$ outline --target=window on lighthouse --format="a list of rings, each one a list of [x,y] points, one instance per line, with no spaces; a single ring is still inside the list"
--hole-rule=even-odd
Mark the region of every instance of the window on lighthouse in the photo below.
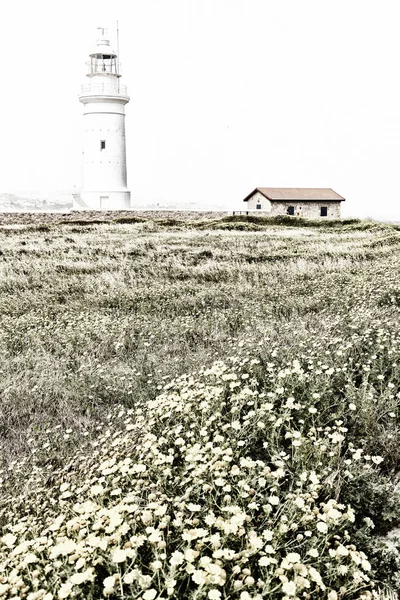
[[[100,150],[105,150],[106,148],[106,142],[105,140],[101,140],[100,143]]]

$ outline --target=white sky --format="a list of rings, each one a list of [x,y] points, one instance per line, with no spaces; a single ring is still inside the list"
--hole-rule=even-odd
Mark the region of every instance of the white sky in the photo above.
[[[16,0],[2,5],[2,90],[0,98],[0,192],[69,190],[82,184],[82,150],[83,108],[77,97],[84,82],[88,55],[95,43],[98,26],[107,26],[112,40],[115,23],[119,19],[122,83],[127,85],[131,101],[126,108],[128,178],[134,204],[158,203],[172,207],[186,203],[243,208],[242,200],[254,187],[331,187],[346,198],[342,214],[400,220],[398,175],[400,154],[400,99],[399,72],[400,44],[396,0],[114,0],[46,1]]]

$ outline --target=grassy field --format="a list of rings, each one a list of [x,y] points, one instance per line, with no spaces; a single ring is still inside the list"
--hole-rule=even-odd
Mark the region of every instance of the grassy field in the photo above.
[[[394,530],[400,526],[400,510],[397,486],[399,468],[400,332],[400,233],[395,226],[355,221],[325,224],[230,218],[210,222],[146,221],[94,224],[8,225],[0,228],[0,482],[3,492],[0,502],[0,598],[99,598],[236,598],[243,600],[262,598],[370,598],[381,589],[387,594],[400,592],[400,544]]]

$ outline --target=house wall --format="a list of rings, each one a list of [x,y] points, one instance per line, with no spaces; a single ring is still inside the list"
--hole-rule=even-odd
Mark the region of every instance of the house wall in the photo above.
[[[278,215],[286,215],[288,207],[291,206],[295,206],[295,216],[298,216],[308,218],[326,218],[321,216],[321,207],[327,207],[327,218],[340,218],[340,202],[325,202],[272,202],[272,210],[270,214],[273,216]]]
[[[248,207],[247,210],[257,210],[256,208],[257,204],[261,204],[261,210],[264,211],[271,212],[272,208],[272,205],[270,201],[266,198],[260,192],[256,192],[246,203]]]
[[[321,217],[321,207],[328,207],[327,218],[340,218],[341,214],[341,209],[340,202],[331,201],[321,202],[275,202],[271,202],[268,200],[257,191],[246,203],[248,208],[244,210],[254,211],[263,214],[267,212],[270,216],[287,215],[287,210],[289,206],[294,206],[294,215],[307,218],[324,218],[326,217]],[[256,207],[258,201],[261,205],[261,210],[257,210]]]

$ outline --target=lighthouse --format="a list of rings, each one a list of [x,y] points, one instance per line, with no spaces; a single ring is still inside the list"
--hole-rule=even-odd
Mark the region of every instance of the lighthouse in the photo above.
[[[79,210],[118,210],[130,208],[130,193],[127,187],[126,149],[125,132],[125,106],[129,101],[126,87],[120,82],[119,63],[117,54],[111,47],[104,28],[99,28],[99,38],[88,63],[87,84],[82,86],[79,101],[84,105],[84,145],[83,188],[80,195],[74,195],[74,209]]]

